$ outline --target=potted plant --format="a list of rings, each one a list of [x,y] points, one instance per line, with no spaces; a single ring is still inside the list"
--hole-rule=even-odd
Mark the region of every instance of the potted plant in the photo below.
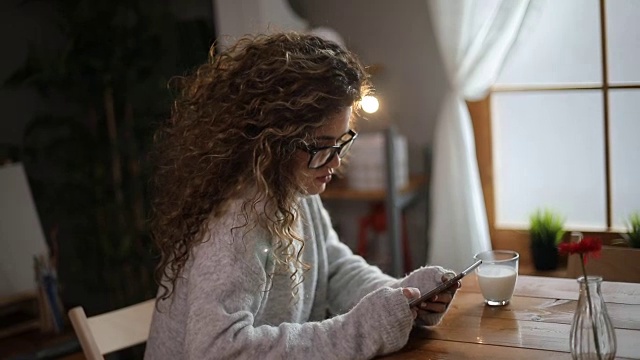
[[[530,246],[533,262],[536,269],[543,271],[556,269],[558,265],[558,252],[557,245],[561,242],[565,232],[563,228],[565,219],[562,216],[550,209],[539,209],[530,215],[530,225],[529,230],[531,243]]]
[[[626,224],[627,228],[627,232],[620,235],[623,237],[624,241],[629,247],[636,248],[640,248],[640,212],[635,212],[630,214],[627,220]]]

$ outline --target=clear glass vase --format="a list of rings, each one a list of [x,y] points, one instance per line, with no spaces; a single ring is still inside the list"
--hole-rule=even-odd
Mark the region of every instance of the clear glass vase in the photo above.
[[[588,276],[587,280],[583,277],[577,278],[580,288],[580,292],[576,310],[571,328],[570,339],[570,346],[572,358],[581,360],[586,359],[602,360],[615,358],[616,350],[616,335],[606,308],[606,305],[602,296],[601,289],[602,277],[594,276]]]

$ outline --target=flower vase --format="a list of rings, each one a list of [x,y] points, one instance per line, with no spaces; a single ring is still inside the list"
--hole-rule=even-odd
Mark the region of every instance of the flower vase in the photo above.
[[[570,335],[570,347],[572,358],[576,360],[591,359],[597,360],[614,359],[616,352],[616,335],[606,308],[606,305],[602,296],[601,289],[602,277],[596,276],[588,276],[586,280],[583,276],[577,279],[580,287],[580,291],[576,311],[573,318]]]

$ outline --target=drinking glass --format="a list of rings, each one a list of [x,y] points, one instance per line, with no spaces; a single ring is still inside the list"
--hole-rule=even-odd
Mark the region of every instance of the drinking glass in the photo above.
[[[481,265],[476,269],[476,273],[481,292],[487,305],[492,306],[502,306],[508,304],[513,294],[517,279],[519,263],[519,255],[517,252],[508,250],[491,250],[475,254],[474,259],[483,261]]]

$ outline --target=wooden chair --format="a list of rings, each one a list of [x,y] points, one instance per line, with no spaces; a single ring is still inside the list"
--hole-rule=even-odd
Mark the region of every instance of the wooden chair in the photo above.
[[[80,307],[76,307],[70,310],[68,314],[85,356],[89,360],[104,359],[103,355],[146,342],[148,336],[155,305],[155,298],[147,301],[109,312],[87,318],[84,309]]]

